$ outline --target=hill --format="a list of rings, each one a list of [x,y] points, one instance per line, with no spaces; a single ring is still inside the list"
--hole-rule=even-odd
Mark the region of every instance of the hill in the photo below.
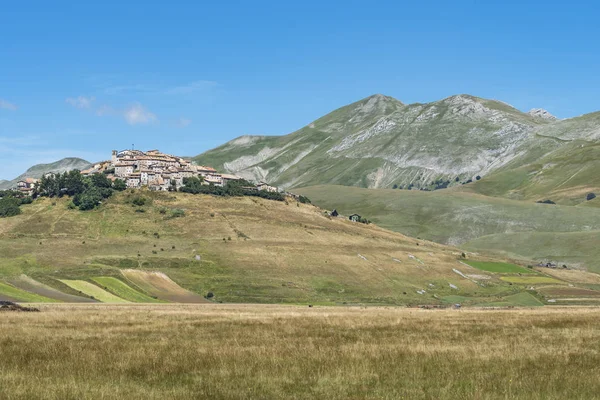
[[[89,167],[91,163],[80,158],[69,157],[71,158],[65,158],[55,162],[47,164],[38,164],[31,167],[25,172],[11,181],[0,181],[0,189],[8,189],[16,186],[17,182],[25,178],[39,178],[48,173],[61,173],[76,169],[83,170]]]
[[[534,132],[552,123],[552,119],[541,117],[539,113],[524,113],[502,102],[465,95],[457,95],[432,103],[407,105],[388,96],[375,95],[334,111],[294,133],[283,136],[243,136],[194,158],[197,163],[209,165],[256,180],[265,180],[283,187],[297,187],[321,184],[335,184],[375,188],[389,188],[396,186],[433,187],[436,181],[451,184],[472,179],[477,175],[485,175],[533,148],[538,148],[537,142],[541,140]]]
[[[107,302],[126,302],[150,296],[162,301],[196,301],[194,292],[216,301],[235,302],[339,304],[345,303],[378,304],[480,304],[517,301],[511,304],[540,304],[536,292],[526,292],[527,287],[506,281],[504,275],[485,272],[461,262],[461,250],[451,247],[411,238],[375,226],[351,222],[342,218],[331,218],[318,208],[293,201],[281,202],[248,197],[226,198],[179,193],[137,192],[126,191],[115,195],[96,210],[84,212],[67,208],[68,199],[38,199],[32,204],[22,206],[22,215],[0,220],[0,281],[4,280],[4,296],[16,298],[26,294],[15,292],[15,288],[32,288],[32,279],[46,292],[36,291],[36,295],[55,299],[52,290]],[[132,200],[140,194],[148,199],[142,207]],[[545,271],[531,271],[534,276],[545,277]],[[28,286],[22,286],[24,274],[27,278]]]
[[[550,260],[600,272],[600,254],[597,247],[597,241],[600,237],[600,215],[595,207],[579,207],[544,204],[538,204],[532,201],[520,201],[485,196],[456,189],[441,190],[432,192],[400,190],[367,189],[338,186],[314,186],[295,190],[309,197],[318,205],[347,214],[356,212],[385,228],[408,235],[464,248],[473,251],[492,252],[505,257],[520,257],[539,261]]]

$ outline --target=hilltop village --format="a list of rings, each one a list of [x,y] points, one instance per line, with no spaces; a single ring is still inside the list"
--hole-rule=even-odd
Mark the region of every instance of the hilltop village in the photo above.
[[[94,164],[91,168],[81,171],[82,175],[88,176],[98,173],[104,173],[111,180],[121,179],[125,182],[128,188],[137,188],[146,187],[152,190],[160,191],[179,190],[183,185],[183,178],[200,177],[204,185],[224,186],[231,181],[241,181],[242,178],[234,175],[219,173],[213,167],[195,165],[183,158],[163,153],[157,150],[152,150],[144,152],[139,150],[127,150],[119,151],[113,150],[111,160]],[[265,190],[269,192],[277,192],[278,188],[271,186],[264,182],[261,182],[251,189],[260,190]]]

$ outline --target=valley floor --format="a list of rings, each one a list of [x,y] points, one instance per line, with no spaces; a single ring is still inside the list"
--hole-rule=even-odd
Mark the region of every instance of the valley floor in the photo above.
[[[600,308],[573,308],[428,310],[385,307],[309,307],[262,305],[170,305],[43,304],[39,313],[2,313],[0,320],[0,399],[97,399],[288,398],[474,399],[539,399],[596,398],[600,390]]]

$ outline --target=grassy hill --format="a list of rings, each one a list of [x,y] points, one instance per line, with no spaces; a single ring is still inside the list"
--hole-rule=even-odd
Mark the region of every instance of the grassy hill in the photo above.
[[[338,186],[316,186],[296,190],[312,199],[316,204],[329,209],[335,208],[346,215],[356,212],[385,228],[416,237],[458,246],[474,251],[487,252],[491,251],[506,257],[526,258],[536,260],[552,260],[586,267],[600,272],[600,256],[597,245],[600,231],[600,214],[596,207],[578,207],[543,204],[538,204],[532,201],[519,201],[501,198],[489,197],[474,193],[451,189],[431,192],[399,190],[366,189]]]
[[[68,199],[42,199],[23,207],[23,215],[0,220],[0,281],[12,284],[24,275],[46,287],[51,287],[71,295],[108,301],[135,301],[146,296],[165,301],[195,301],[195,293],[210,297],[212,301],[239,302],[339,304],[449,304],[460,301],[466,304],[482,304],[507,301],[528,289],[523,285],[514,285],[502,279],[503,275],[484,271],[460,262],[460,249],[411,238],[371,225],[367,225],[329,217],[319,208],[290,201],[281,202],[252,198],[226,198],[178,193],[141,192],[152,201],[141,207],[131,205],[132,192],[127,191],[116,195],[96,210],[88,212],[67,209]],[[186,216],[173,218],[170,209],[183,209]],[[544,276],[544,271],[534,273]]]

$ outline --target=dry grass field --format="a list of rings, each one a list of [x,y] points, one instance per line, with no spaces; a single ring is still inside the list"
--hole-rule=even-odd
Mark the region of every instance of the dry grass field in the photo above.
[[[561,308],[490,310],[474,309],[452,310],[427,310],[400,308],[316,307],[261,305],[168,305],[44,304],[40,313],[3,313],[0,317],[0,399],[233,399],[237,398],[358,399],[593,399],[600,393],[600,310],[596,308]]]

